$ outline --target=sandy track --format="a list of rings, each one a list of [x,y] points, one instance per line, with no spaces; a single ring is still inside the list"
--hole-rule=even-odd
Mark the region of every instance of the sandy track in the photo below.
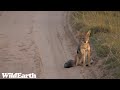
[[[4,72],[10,72],[14,73],[18,72],[25,73],[35,73],[37,74],[37,78],[46,79],[76,79],[91,78],[95,78],[95,76],[90,69],[86,68],[79,67],[75,67],[67,69],[64,68],[64,64],[67,60],[72,59],[74,59],[74,56],[76,52],[76,45],[65,25],[65,12],[55,11],[44,11],[34,12],[36,11],[30,12],[18,12],[14,12],[8,11],[10,12],[0,12],[0,73]],[[0,78],[2,78],[1,74],[0,74]]]

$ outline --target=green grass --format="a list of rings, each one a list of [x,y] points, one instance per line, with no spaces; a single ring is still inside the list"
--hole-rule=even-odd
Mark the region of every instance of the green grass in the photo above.
[[[90,39],[94,48],[95,48],[97,56],[101,58],[102,60],[106,60],[104,59],[107,58],[107,61],[105,61],[104,66],[105,64],[107,69],[108,67],[110,71],[113,69],[117,68],[120,64],[120,11],[74,11],[76,12],[72,12],[70,18],[70,23],[75,33],[77,31],[82,31],[80,32],[91,30],[91,35]],[[115,75],[120,76],[116,74],[118,73],[119,75],[120,71],[119,70],[112,75]]]

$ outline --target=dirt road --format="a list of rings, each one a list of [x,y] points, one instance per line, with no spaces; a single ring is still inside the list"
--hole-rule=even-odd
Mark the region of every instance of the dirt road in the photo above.
[[[74,60],[74,56],[76,52],[76,45],[71,35],[67,29],[66,26],[65,16],[66,12],[54,11],[38,11],[40,12],[32,11],[28,12],[22,11],[17,11],[19,12],[14,11],[0,12],[0,78],[2,78],[1,72],[5,72],[18,73],[18,72],[23,73],[35,73],[37,76],[37,78],[44,79],[75,79],[92,78],[96,78],[92,71],[90,68],[76,67],[69,68],[64,68],[64,63],[70,59]]]

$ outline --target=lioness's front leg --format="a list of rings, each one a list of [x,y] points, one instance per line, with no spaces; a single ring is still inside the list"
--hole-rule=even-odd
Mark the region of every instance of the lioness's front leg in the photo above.
[[[75,65],[78,66],[79,62],[79,60],[78,53],[75,57],[75,62],[76,60]]]
[[[90,67],[90,60],[91,62],[90,57],[90,50],[88,50],[88,64]]]
[[[86,66],[85,61],[86,54],[84,49],[81,49],[82,60],[84,68]]]

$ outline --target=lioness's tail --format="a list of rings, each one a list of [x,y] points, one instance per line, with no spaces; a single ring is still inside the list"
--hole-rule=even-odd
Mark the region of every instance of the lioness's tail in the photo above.
[[[64,64],[64,68],[69,68],[75,66],[75,61],[73,60],[69,60]]]

